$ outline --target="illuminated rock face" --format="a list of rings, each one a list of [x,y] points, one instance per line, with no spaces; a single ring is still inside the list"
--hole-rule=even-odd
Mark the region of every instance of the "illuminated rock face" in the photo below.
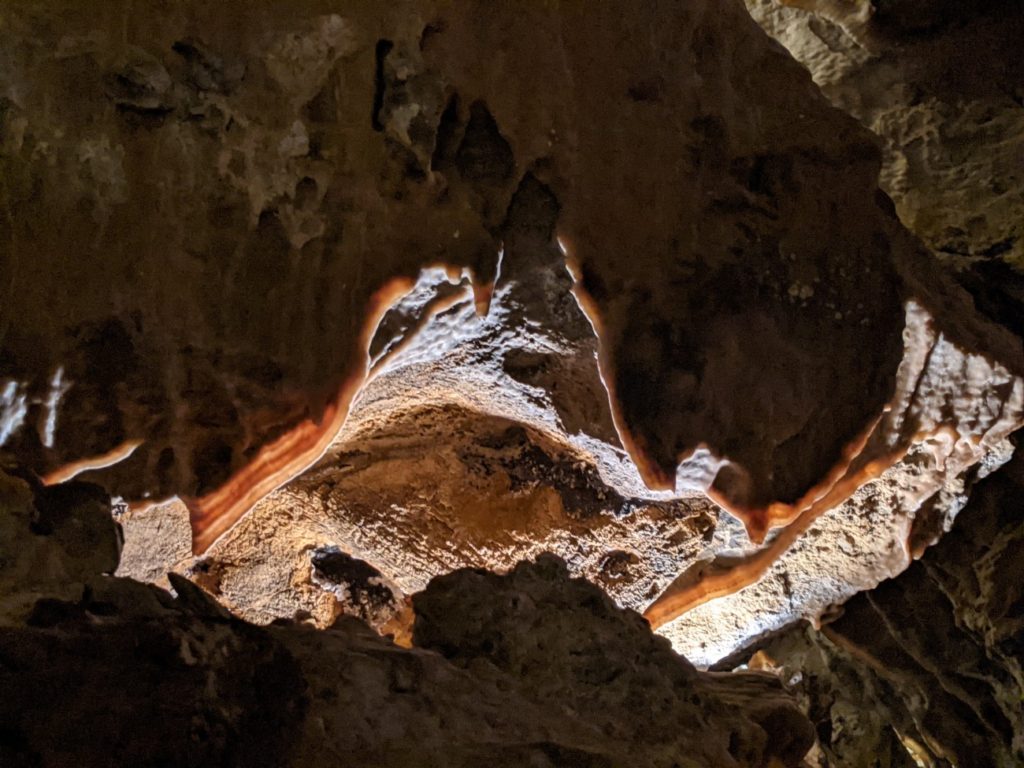
[[[812,766],[860,766],[879,760],[890,765],[1014,766],[1024,761],[1024,711],[1021,645],[1024,635],[1021,569],[1024,564],[1024,518],[1020,515],[1024,464],[1018,455],[999,474],[980,482],[951,532],[903,574],[848,602],[839,618],[817,631],[801,626],[765,643],[748,666],[774,670],[793,683],[819,734],[820,756]]]
[[[7,280],[0,318],[0,440],[53,484],[80,470],[128,502],[126,572],[155,579],[163,568],[185,569],[254,621],[305,611],[325,625],[339,612],[336,591],[315,580],[313,554],[329,546],[371,564],[401,595],[458,566],[510,567],[518,560],[551,549],[626,606],[642,610],[698,662],[708,662],[800,616],[813,616],[900,570],[955,517],[971,479],[1004,461],[1024,411],[1020,341],[984,320],[897,219],[877,184],[882,155],[870,133],[825,101],[803,69],[756,27],[739,1],[588,7],[306,2],[135,4],[130,19],[60,0],[11,2],[3,16],[0,255]],[[175,497],[181,501],[148,512],[140,502]],[[184,524],[186,515],[198,563],[189,556]],[[160,537],[160,545],[132,537],[132,529]]]
[[[773,676],[760,673],[722,676],[695,670],[636,614],[619,608],[595,586],[569,578],[563,562],[548,555],[503,576],[473,570],[450,574],[416,597],[415,648],[400,648],[350,617],[323,631],[289,621],[259,628],[235,618],[191,582],[174,576],[175,596],[151,585],[99,574],[117,562],[98,558],[76,570],[22,580],[1,569],[6,596],[21,597],[28,611],[0,613],[0,716],[4,725],[0,753],[4,766],[62,765],[321,766],[339,760],[358,766],[548,766],[679,765],[735,768],[796,767],[814,739],[811,726]],[[31,565],[37,552],[66,563],[78,544],[118,544],[108,515],[105,541],[95,533],[94,510],[100,489],[74,482],[59,495],[0,472],[1,563]],[[59,517],[66,526],[46,532],[29,521]],[[487,650],[500,638],[500,657]]]
[[[257,505],[252,514],[198,560],[189,556],[187,511],[179,505],[131,514],[125,521],[128,542],[123,573],[140,578],[160,578],[167,569],[217,579],[204,582],[244,617],[263,622],[307,610],[324,626],[334,619],[337,601],[312,582],[311,555],[316,548],[334,545],[372,563],[408,593],[421,589],[429,578],[463,566],[507,568],[542,551],[554,551],[566,559],[574,573],[598,582],[621,603],[640,610],[655,602],[648,614],[690,659],[707,664],[800,616],[818,616],[849,596],[903,570],[950,523],[966,499],[973,473],[987,474],[1009,454],[1006,416],[977,397],[978,410],[965,412],[960,428],[967,435],[979,427],[992,431],[978,443],[956,436],[954,423],[928,437],[929,421],[949,384],[959,387],[966,378],[980,387],[999,387],[1001,374],[978,358],[963,358],[949,342],[930,335],[921,313],[909,313],[910,328],[929,345],[915,356],[922,368],[901,378],[915,395],[890,414],[926,434],[892,466],[853,468],[851,476],[869,480],[847,500],[837,494],[812,507],[761,547],[752,543],[738,524],[697,493],[671,500],[652,498],[623,474],[612,474],[615,454],[557,434],[535,398],[517,400],[514,381],[485,366],[465,362],[473,356],[445,350],[459,363],[453,369],[435,360],[412,362],[373,381],[332,450],[311,471]],[[502,417],[472,411],[473,393],[453,385],[448,394],[461,406],[426,407],[421,400],[443,395],[431,386],[471,375],[505,383]],[[1018,408],[1013,378],[1003,378],[1008,411]],[[165,554],[152,540],[176,541],[176,555]],[[516,406],[529,429],[513,421]],[[974,399],[966,387],[955,396]]]

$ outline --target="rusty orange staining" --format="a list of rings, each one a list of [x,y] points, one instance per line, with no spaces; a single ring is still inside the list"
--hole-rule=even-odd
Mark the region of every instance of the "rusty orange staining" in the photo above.
[[[474,279],[472,282],[472,289],[474,300],[474,304],[478,317],[485,317],[488,315],[491,303],[493,299],[494,286],[494,282],[482,283],[478,282]]]
[[[115,464],[129,457],[144,442],[140,440],[127,440],[105,453],[71,462],[48,473],[41,478],[44,485],[56,485],[70,480],[84,472],[105,468]]]
[[[702,604],[734,593],[760,580],[768,571],[811,526],[823,514],[844,501],[863,484],[879,477],[901,457],[896,456],[867,464],[862,470],[836,484],[831,492],[808,507],[766,547],[740,560],[705,564],[699,574],[685,573],[669,586],[644,612],[644,616],[655,630],[660,627]]]
[[[416,281],[407,277],[395,277],[371,295],[357,344],[358,357],[333,400],[329,402],[318,419],[307,419],[261,449],[253,460],[233,475],[224,485],[201,497],[180,499],[188,509],[193,539],[193,554],[202,554],[221,536],[229,530],[260,500],[297,476],[320,458],[335,438],[346,420],[353,402],[369,378],[381,370],[387,362],[408,345],[432,318],[465,298],[465,290],[437,297],[428,303],[415,329],[371,368],[368,352],[373,336],[385,313],[414,288]],[[486,314],[493,296],[494,283],[471,283],[477,313]],[[77,463],[53,474],[66,479],[79,472],[113,463],[106,456]],[[444,266],[449,278],[461,276],[459,268]],[[151,505],[155,502],[137,502],[130,505],[133,509]],[[73,474],[64,476],[57,474],[73,470]]]
[[[852,457],[846,463],[847,472],[825,493],[819,496],[793,519],[768,546],[740,560],[702,564],[698,570],[685,572],[670,585],[643,613],[655,630],[698,606],[720,597],[732,594],[756,582],[764,576],[772,565],[806,532],[821,515],[843,503],[862,486],[880,477],[904,457],[907,449],[904,448],[864,464],[854,471],[849,471],[856,458]],[[958,436],[953,427],[940,427],[929,435],[918,435],[914,442],[940,435],[956,440]],[[862,450],[868,441],[866,436],[850,446]]]
[[[840,460],[829,471],[822,480],[806,492],[800,499],[793,503],[776,502],[763,507],[742,507],[729,500],[712,486],[707,492],[709,498],[743,523],[750,539],[756,544],[763,543],[769,531],[774,528],[787,526],[824,499],[833,498],[838,494],[844,500],[861,485],[849,477],[850,469],[863,453],[871,436],[879,425],[883,417],[879,416],[854,440],[843,449]],[[845,482],[849,492],[843,493],[842,486]],[[861,476],[856,472],[855,478]]]
[[[752,542],[762,544],[771,528],[785,528],[770,545],[744,558],[699,564],[680,575],[647,609],[644,615],[655,629],[702,604],[734,593],[758,581],[770,568],[821,515],[842,503],[864,484],[879,477],[903,457],[905,450],[897,451],[855,467],[883,419],[884,412],[843,449],[840,459],[822,479],[794,503],[777,502],[761,507],[741,507],[712,486],[705,491],[712,500],[743,523]],[[574,282],[572,292],[584,314],[592,325],[599,344],[598,365],[602,381],[607,391],[614,425],[620,441],[633,460],[644,483],[655,490],[675,490],[675,478],[650,459],[641,439],[627,428],[615,389],[614,363],[597,303],[582,285],[582,272],[578,259],[560,236],[557,242],[566,260],[566,266]]]
[[[598,340],[598,371],[607,393],[612,421],[620,442],[633,461],[643,482],[652,490],[675,491],[675,475],[669,475],[649,457],[641,438],[633,433],[627,426],[616,390],[614,373],[615,363],[609,347],[604,341],[606,333],[598,306],[593,298],[582,285],[582,271],[577,259],[566,244],[561,236],[556,239],[566,259],[566,268],[573,280],[571,291],[580,309],[591,325]]]
[[[262,498],[295,477],[318,460],[339,432],[347,417],[352,403],[366,380],[369,368],[368,349],[374,333],[387,310],[412,289],[415,283],[409,277],[398,277],[390,280],[370,297],[357,344],[357,356],[336,397],[326,408],[318,420],[307,419],[274,441],[263,447],[252,461],[233,476],[220,488],[202,497],[182,500],[188,507],[193,536],[193,553],[202,554]]]
[[[615,388],[614,363],[607,344],[602,341],[606,336],[599,308],[593,298],[582,285],[582,271],[577,260],[560,237],[557,242],[566,258],[566,266],[574,282],[572,292],[584,314],[592,325],[599,344],[598,365],[602,381],[608,393],[613,422],[620,441],[632,459],[644,483],[653,490],[675,491],[675,478],[649,457],[641,438],[631,432],[625,422]],[[743,523],[752,541],[762,543],[771,528],[788,525],[823,498],[831,496],[834,488],[843,480],[851,466],[861,454],[880,421],[880,416],[842,451],[842,457],[822,480],[803,495],[797,502],[790,504],[778,502],[762,507],[741,507],[711,487],[706,492],[709,497]],[[859,487],[855,484],[850,492]]]

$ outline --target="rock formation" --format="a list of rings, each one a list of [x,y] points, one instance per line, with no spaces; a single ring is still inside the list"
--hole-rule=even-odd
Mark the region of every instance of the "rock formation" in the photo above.
[[[869,765],[882,754],[892,756],[877,765],[914,765],[911,754],[924,766],[1016,766],[1024,759],[1024,710],[1021,650],[1024,634],[1020,577],[1024,529],[1019,502],[1024,481],[1024,461],[1016,457],[1002,472],[980,483],[949,535],[901,575],[847,602],[840,615],[819,630],[796,628],[774,638],[756,653],[749,666],[775,670],[799,690],[804,706],[818,729],[822,766]]]
[[[569,578],[564,563],[550,555],[519,565],[506,577],[472,570],[452,573],[416,596],[415,650],[400,648],[348,616],[325,631],[289,621],[262,628],[237,620],[188,580],[172,575],[176,597],[152,585],[95,573],[116,566],[116,560],[80,561],[81,552],[118,544],[109,515],[105,518],[107,541],[98,539],[94,511],[102,496],[95,487],[74,482],[56,494],[4,473],[0,477],[0,518],[7,533],[1,549],[5,593],[26,598],[25,610],[3,610],[0,621],[0,760],[13,768],[56,765],[317,766],[336,762],[380,766],[618,766],[797,766],[813,740],[813,729],[773,676],[762,673],[730,675],[697,672],[634,612],[619,609],[595,586]],[[24,571],[43,558],[83,566],[50,573]]]
[[[981,0],[971,3],[907,0],[862,1],[852,0],[746,0],[753,17],[811,71],[816,83],[835,105],[857,117],[883,140],[884,155],[880,185],[892,198],[901,220],[943,261],[966,271],[991,275],[992,262],[1020,266],[1024,257],[1024,193],[1021,182],[1024,171],[1024,65],[1017,54],[1024,24],[1018,4],[1010,0]]]
[[[1010,0],[963,5],[940,0],[774,0],[561,4],[227,0],[219,3],[140,1],[93,8],[72,0],[10,0],[0,12],[0,450],[17,503],[3,526],[70,542],[3,563],[0,600],[25,682],[46,652],[68,660],[109,630],[111,645],[171,641],[235,694],[255,672],[218,666],[217,642],[239,643],[286,692],[272,712],[244,697],[211,720],[210,754],[171,744],[167,759],[248,761],[264,747],[238,747],[235,735],[265,719],[301,735],[264,751],[272,763],[324,760],[306,726],[351,717],[386,732],[373,707],[396,707],[441,739],[420,698],[407,711],[376,678],[409,663],[465,721],[452,753],[425,745],[421,762],[490,760],[501,743],[512,760],[611,765],[630,754],[658,764],[681,751],[661,714],[613,744],[610,714],[665,695],[664,718],[712,722],[741,684],[720,691],[608,602],[639,612],[696,665],[741,657],[802,619],[826,621],[857,593],[845,616],[913,617],[942,601],[922,584],[922,606],[891,603],[890,577],[920,580],[929,546],[960,547],[956,518],[974,487],[1009,461],[1024,414],[1020,221],[1024,213],[1018,11]],[[857,703],[896,725],[873,743],[904,759],[912,741],[937,760],[967,759],[876,672]],[[801,722],[745,703],[736,744],[709,742],[697,762],[799,760]],[[481,722],[504,685],[558,733],[552,753],[531,722]],[[305,695],[335,658],[350,660],[354,677],[322,684],[384,698],[310,704]],[[117,575],[173,588],[191,609],[127,580],[94,577],[116,566],[104,493],[127,537]],[[642,647],[628,674],[675,684],[593,683],[581,658],[615,668]],[[1015,755],[1017,730],[1007,712],[973,751]],[[417,638],[449,659],[399,650],[346,620],[356,618],[405,645]],[[559,659],[533,660],[531,623],[545,624]],[[942,676],[948,696],[992,711],[993,702]],[[84,583],[118,593],[105,625]],[[926,654],[899,632],[895,644],[933,677]],[[399,764],[411,756],[365,743],[363,757]],[[857,760],[819,732],[823,759]],[[177,696],[190,689],[187,675],[150,682]],[[19,760],[45,746],[21,725]],[[674,700],[676,687],[711,691],[707,701]],[[626,634],[628,647],[603,640],[606,620]],[[173,653],[137,667],[142,677],[175,660]],[[990,654],[974,632],[963,654]],[[104,681],[109,696],[142,681]],[[99,670],[115,658],[95,649]],[[948,733],[969,732],[965,714]]]

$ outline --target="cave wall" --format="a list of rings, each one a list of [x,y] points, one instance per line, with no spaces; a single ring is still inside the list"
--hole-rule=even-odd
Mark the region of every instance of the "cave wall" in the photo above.
[[[525,7],[431,3],[111,3],[98,10],[65,0],[13,0],[0,17],[0,450],[22,467],[4,487],[23,500],[25,482],[42,501],[12,506],[3,526],[74,542],[62,553],[25,538],[30,556],[5,562],[3,610],[36,623],[6,635],[30,675],[44,649],[84,676],[74,657],[87,647],[103,671],[140,630],[157,647],[180,641],[233,692],[251,678],[191,649],[206,642],[240,643],[286,691],[273,713],[240,699],[252,722],[308,723],[307,687],[324,662],[370,647],[383,661],[352,686],[405,662],[454,681],[459,676],[432,656],[408,655],[343,623],[323,637],[299,626],[257,628],[230,619],[196,593],[188,610],[151,589],[99,580],[124,599],[96,600],[81,589],[85,576],[114,569],[103,492],[92,490],[88,536],[62,511],[79,472],[118,497],[114,510],[130,536],[121,572],[189,591],[185,573],[246,619],[266,624],[283,618],[330,628],[345,613],[392,632],[409,632],[410,595],[453,568],[510,569],[548,549],[646,618],[692,659],[708,664],[806,617],[820,618],[859,591],[841,619],[765,647],[759,665],[798,668],[825,691],[807,693],[826,761],[875,754],[983,765],[1020,759],[1015,597],[1000,590],[1016,559],[1014,522],[953,525],[971,491],[1008,460],[1024,409],[1020,266],[1020,16],[1011,3],[804,0]],[[531,724],[488,725],[518,757],[614,764],[624,753],[591,733],[602,713],[589,712],[552,747]],[[494,602],[515,579],[549,581],[620,616],[546,560],[501,578],[461,572],[459,601]],[[745,710],[738,745],[719,740],[699,759],[757,764],[785,740]],[[503,684],[464,679],[452,707],[470,722],[463,751],[422,758],[471,761],[493,754],[467,701],[491,701]],[[212,711],[214,756],[241,760],[234,735],[254,726]],[[445,654],[456,669],[494,663],[464,644],[485,641],[459,635]],[[531,711],[543,722],[559,697],[527,674]],[[19,719],[17,759],[44,748],[42,731]],[[322,757],[305,737],[285,745],[297,762]],[[654,754],[684,747],[629,733]],[[151,695],[188,695],[188,674]],[[400,764],[406,747],[364,747]],[[112,697],[137,679],[102,679]],[[27,698],[10,710],[41,711],[43,700]],[[178,657],[144,660],[142,676]],[[357,716],[323,704],[332,723]]]
[[[897,385],[906,300],[921,301],[958,343],[1018,366],[1019,349],[973,319],[953,290],[923,268],[923,254],[874,194],[880,153],[870,134],[825,103],[801,69],[768,41],[737,2],[679,7],[651,2],[624,16],[617,8],[449,10],[428,3],[340,8],[314,1],[284,11],[272,5],[135,6],[127,18],[113,5],[98,15],[69,3],[26,1],[9,5],[5,70],[5,273],[11,276],[4,305],[5,442],[43,471],[128,459],[104,475],[129,499],[179,495],[190,505],[198,546],[205,547],[260,496],[310,464],[335,434],[366,374],[366,350],[380,314],[408,289],[420,268],[438,263],[471,270],[482,310],[503,244],[515,245],[515,194],[533,182],[545,185],[558,205],[556,232],[577,277],[576,291],[601,337],[600,361],[620,436],[649,486],[673,487],[677,464],[701,444],[729,462],[713,481],[717,498],[759,530],[787,518],[871,426]]]
[[[746,3],[754,18],[808,68],[823,92],[835,105],[859,119],[883,140],[884,156],[880,185],[893,199],[901,220],[944,262],[965,270],[987,269],[988,262],[1022,266],[1021,217],[1024,196],[1021,187],[1024,160],[1021,62],[1016,53],[1024,26],[1018,3],[999,0],[970,3],[922,2],[853,2],[750,0]]]
[[[119,542],[106,497],[97,487],[75,481],[56,491],[39,486],[26,472],[0,473],[0,520],[7,535],[0,541],[0,578],[5,595],[0,622],[0,761],[13,768],[67,765],[314,766],[332,762],[381,766],[609,766],[797,766],[814,738],[811,726],[773,676],[761,673],[725,676],[696,671],[634,612],[620,609],[594,585],[570,578],[564,563],[550,554],[522,563],[506,575],[463,569],[437,580],[415,598],[414,648],[401,648],[348,615],[324,630],[284,620],[262,628],[235,618],[193,582],[172,574],[173,592],[108,574],[116,567]],[[37,567],[42,560],[54,566],[48,573]]]
[[[927,765],[1012,766],[1024,759],[1024,709],[1022,703],[1021,643],[1024,638],[1020,584],[1022,522],[1020,504],[1024,462],[1016,458],[1003,470],[980,483],[948,536],[902,574],[847,602],[839,614],[820,628],[798,627],[767,643],[749,664],[754,667],[777,669],[784,678],[796,683],[830,761],[821,765],[847,766],[866,765],[888,743],[897,755],[893,740],[910,743]]]

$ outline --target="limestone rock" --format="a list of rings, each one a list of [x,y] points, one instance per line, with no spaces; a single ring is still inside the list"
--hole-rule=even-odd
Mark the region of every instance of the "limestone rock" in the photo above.
[[[904,568],[956,515],[971,480],[1001,463],[1024,411],[1020,340],[987,322],[898,220],[877,184],[883,153],[867,129],[828,104],[804,70],[754,23],[739,0],[601,6],[448,4],[425,0],[386,4],[141,2],[100,13],[71,0],[16,0],[5,7],[0,34],[0,244],[0,442],[54,486],[81,472],[128,503],[124,518],[159,531],[144,507],[176,498],[187,510],[197,562],[175,541],[125,559],[149,579],[182,570],[251,619],[299,616],[330,624],[338,600],[313,582],[309,553],[329,545],[370,564],[404,593],[440,572],[471,564],[502,568],[549,548],[647,616],[704,664],[800,616],[813,616]],[[230,529],[254,506],[248,529]],[[184,526],[167,517],[165,538]],[[908,14],[889,4],[893,25]]]
[[[794,683],[817,730],[823,749],[820,765],[839,767],[867,765],[874,756],[892,754],[892,765],[913,765],[911,754],[925,765],[957,765],[983,768],[1019,765],[1024,756],[1024,709],[1020,693],[1024,688],[1020,653],[1024,632],[1021,605],[1020,553],[1024,534],[1019,500],[1024,477],[1024,462],[1017,458],[996,475],[980,483],[950,533],[903,574],[848,602],[840,615],[817,632],[809,628],[792,630],[766,643],[750,665],[778,670],[784,679]]]
[[[395,371],[373,379],[336,443],[314,469],[257,505],[252,514],[197,562],[187,556],[186,509],[170,507],[129,515],[125,574],[145,578],[147,573],[203,567],[219,571],[217,593],[244,617],[260,623],[306,610],[323,626],[332,622],[334,600],[310,582],[307,550],[332,544],[369,562],[408,593],[422,589],[429,577],[465,566],[505,569],[546,549],[566,558],[573,572],[601,584],[622,605],[642,610],[655,603],[648,614],[690,659],[706,665],[802,616],[816,617],[854,594],[900,572],[950,525],[967,497],[973,477],[991,472],[1011,453],[1005,437],[1016,422],[1021,394],[1014,377],[938,335],[930,318],[917,308],[908,313],[907,354],[892,408],[871,436],[867,455],[893,456],[894,465],[855,458],[834,489],[759,546],[738,524],[700,494],[657,497],[631,478],[614,452],[596,441],[560,434],[554,398],[533,397],[494,363],[502,358],[478,335],[466,334],[438,350],[418,351],[415,344],[394,359]],[[181,560],[164,559],[146,543],[161,519],[165,536],[177,536]],[[503,417],[478,415],[489,405],[471,386],[488,380],[502,383],[502,398],[489,406]],[[515,349],[573,348],[548,335],[516,341]],[[477,333],[498,333],[505,299],[500,287],[493,300],[499,316]],[[464,406],[440,409],[425,404],[443,392]],[[889,441],[917,439],[931,433],[904,454]],[[450,325],[443,324],[423,338],[446,338]],[[982,396],[989,387],[1003,394],[1006,402]],[[961,409],[958,423],[948,416]]]
[[[773,756],[783,757],[781,765],[798,766],[809,727],[792,704],[785,705],[777,685],[744,692],[745,678],[678,688],[678,696],[688,702],[690,717],[673,723],[673,748],[649,749],[627,724],[644,722],[638,701],[618,715],[626,728],[613,735],[555,702],[543,702],[530,695],[529,684],[486,664],[467,672],[434,653],[397,648],[360,625],[347,622],[325,631],[295,625],[259,628],[234,620],[216,620],[198,615],[173,602],[159,616],[142,616],[105,606],[64,603],[62,615],[36,616],[31,627],[0,629],[0,646],[7,664],[0,671],[0,713],[5,723],[0,755],[8,766],[141,764],[271,766],[316,766],[342,757],[348,765],[399,766],[519,766],[525,764],[547,766],[767,766]],[[760,720],[749,720],[737,701],[755,701],[768,690],[775,696],[775,708],[750,705]],[[699,711],[705,704],[720,714],[709,723]]]
[[[808,69],[832,103],[853,115],[882,138],[885,147],[881,186],[893,199],[901,220],[944,260],[965,268],[990,260],[1001,260],[1020,268],[1024,262],[1024,195],[1021,182],[1024,174],[1024,113],[1021,108],[1024,73],[1017,51],[1024,26],[1017,4],[995,0],[968,3],[877,0],[869,2],[746,0],[752,15]]]
[[[366,350],[379,317],[425,265],[471,267],[478,283],[493,279],[502,242],[515,240],[515,194],[539,182],[557,202],[556,230],[578,278],[577,290],[601,336],[601,360],[619,430],[648,483],[673,486],[678,462],[702,444],[728,461],[712,486],[719,498],[761,531],[817,486],[881,412],[897,379],[904,302],[917,299],[974,348],[979,329],[915,268],[915,246],[874,201],[878,154],[868,133],[826,106],[795,64],[768,43],[737,2],[679,8],[652,2],[627,16],[614,6],[580,15],[566,9],[444,10],[429,3],[284,13],[267,3],[234,16],[226,5],[189,4],[172,13],[156,2],[135,7],[128,37],[116,15],[94,15],[62,1],[23,0],[8,9],[4,132],[6,273],[13,276],[4,307],[4,348],[12,390],[9,437],[37,467],[80,469],[133,453],[105,478],[128,498],[177,494],[188,500],[201,549],[262,495],[312,462],[339,426],[365,376]],[[622,56],[593,57],[598,49],[616,49]],[[1013,357],[993,338],[984,347]]]
[[[455,663],[430,650],[398,648],[354,618],[344,618],[325,631],[286,621],[260,628],[233,617],[190,581],[172,574],[176,600],[157,586],[80,571],[87,583],[75,595],[41,595],[35,582],[7,582],[5,588],[31,605],[28,614],[0,624],[0,762],[13,768],[66,765],[315,766],[342,759],[349,765],[396,766],[577,766],[797,766],[810,744],[811,726],[771,676],[699,674],[635,613],[618,609],[596,586],[569,580],[564,563],[550,556],[518,567],[510,576],[462,572],[432,585],[419,597],[429,614],[416,633],[438,640]],[[528,617],[526,631],[504,633],[503,646],[485,649],[464,629],[488,621],[507,630]],[[69,492],[53,504],[62,519],[90,518]],[[37,559],[29,547],[5,553],[5,562],[34,564]],[[32,494],[4,473],[5,488],[17,487],[20,501],[32,502]],[[22,509],[4,503],[0,519],[20,521]],[[518,594],[531,612],[527,617],[514,599]],[[106,570],[109,564],[96,560],[91,567]],[[108,544],[117,542],[111,523]],[[601,709],[592,695],[602,691]]]

